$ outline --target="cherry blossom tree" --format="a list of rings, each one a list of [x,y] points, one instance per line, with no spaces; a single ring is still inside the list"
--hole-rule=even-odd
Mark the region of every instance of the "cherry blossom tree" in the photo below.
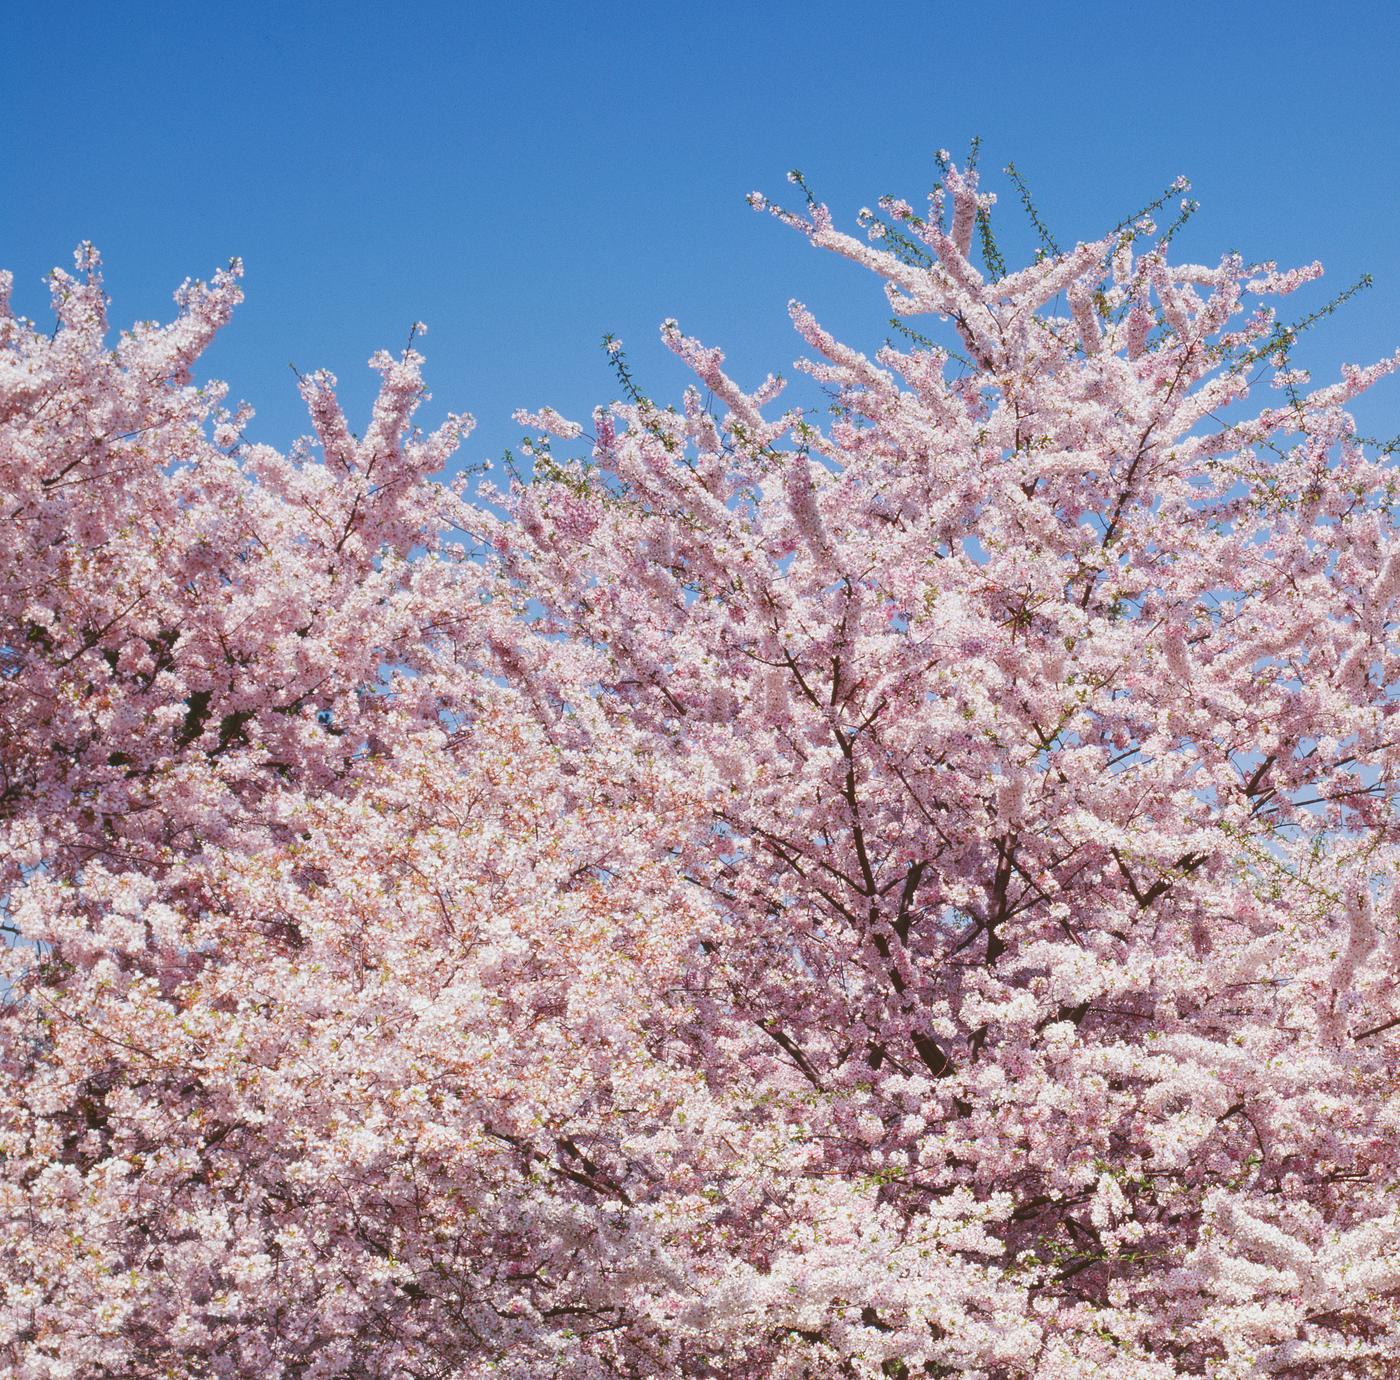
[[[74,274],[51,274],[56,329],[50,334],[9,313],[10,277],[0,285],[0,464],[7,538],[0,556],[0,663],[4,687],[0,744],[0,872],[4,885],[35,864],[67,874],[92,859],[147,872],[255,823],[258,800],[277,785],[332,789],[364,746],[381,703],[370,693],[384,665],[423,672],[464,612],[446,560],[408,561],[415,548],[435,555],[459,505],[453,492],[424,480],[449,457],[471,419],[451,416],[431,437],[404,434],[423,389],[417,353],[375,357],[384,382],[364,439],[353,437],[335,401],[335,378],[322,372],[301,381],[322,454],[301,447],[288,456],[242,440],[251,409],[225,409],[223,385],[194,386],[191,367],[240,299],[240,264],[179,290],[180,316],[170,326],[141,325],[107,347],[106,307],[96,253],[84,246]]]
[[[1400,1243],[1393,1144],[1400,1003],[1395,884],[1395,598],[1400,591],[1393,468],[1359,440],[1345,404],[1398,362],[1395,358],[1315,390],[1287,358],[1295,335],[1266,303],[1321,273],[1242,263],[1174,264],[1149,219],[1006,273],[975,176],[950,167],[925,216],[890,201],[860,239],[840,232],[821,203],[779,219],[881,277],[900,320],[926,313],[946,323],[955,344],[857,353],[794,302],[792,320],[815,357],[799,366],[832,392],[831,417],[772,411],[778,380],[748,393],[723,372],[723,355],[666,324],[662,337],[699,377],[677,410],[640,397],[595,413],[588,457],[561,463],[548,450],[581,427],[540,414],[544,476],[510,491],[511,521],[487,529],[499,579],[549,610],[542,627],[602,656],[598,702],[709,801],[710,832],[686,856],[687,877],[714,906],[696,978],[713,1001],[706,1077],[774,1088],[773,1109],[818,1148],[830,1198],[814,1205],[795,1185],[746,1212],[748,1338],[766,1338],[775,1373],[1103,1376],[1392,1374],[1400,1362]],[[980,225],[988,272],[971,259]]]
[[[925,214],[891,200],[848,236],[812,197],[802,214],[754,204],[881,278],[909,345],[862,355],[792,306],[826,410],[778,406],[780,379],[747,392],[671,321],[662,337],[699,379],[674,409],[644,397],[613,344],[626,398],[578,425],[547,408],[527,414],[534,474],[471,502],[434,480],[467,423],[415,434],[419,357],[376,357],[385,382],[363,441],[353,437],[325,374],[302,381],[317,439],[284,455],[242,439],[249,415],[190,382],[197,355],[238,299],[234,273],[183,290],[179,320],[107,343],[95,261],[56,279],[57,332],[6,317],[0,367],[0,475],[12,539],[0,562],[8,999],[0,1026],[0,1355],[16,1376],[984,1377],[1389,1376],[1400,1364],[1397,910],[1394,471],[1345,410],[1395,359],[1316,389],[1289,358],[1296,334],[1269,304],[1321,270],[1176,262],[1146,213],[1097,240],[1007,271],[975,173],[947,166]]]

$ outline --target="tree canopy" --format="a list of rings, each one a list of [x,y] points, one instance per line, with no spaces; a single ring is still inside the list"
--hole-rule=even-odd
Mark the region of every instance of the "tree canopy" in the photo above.
[[[1400,355],[1316,388],[1290,357],[1298,331],[1271,306],[1322,269],[1178,261],[1152,207],[1100,238],[1007,269],[975,171],[946,163],[925,213],[889,199],[846,234],[810,192],[803,211],[753,204],[881,279],[904,341],[862,354],[791,305],[825,407],[784,406],[776,375],[750,391],[724,373],[725,357],[666,321],[661,335],[697,378],[674,407],[652,402],[611,344],[624,396],[583,422],[526,411],[531,469],[498,486],[438,480],[471,419],[420,432],[421,355],[375,356],[383,384],[363,436],[354,435],[325,372],[300,379],[315,435],[284,453],[245,438],[250,414],[192,371],[240,298],[238,266],[180,290],[176,321],[109,336],[96,253],[53,277],[55,330],[0,315],[0,855],[8,935],[0,1051],[0,1356],[16,1377],[975,1377],[1388,1376],[1400,1365],[1400,982],[1395,465],[1346,410]]]

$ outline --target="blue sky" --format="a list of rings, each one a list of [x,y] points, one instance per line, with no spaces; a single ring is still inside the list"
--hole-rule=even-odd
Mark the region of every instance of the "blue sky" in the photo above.
[[[605,330],[622,335],[647,391],[674,398],[686,375],[656,343],[662,317],[727,350],[735,377],[750,384],[800,354],[784,305],[796,295],[854,344],[873,349],[886,336],[884,302],[873,281],[745,206],[749,190],[792,197],[784,172],[798,166],[844,220],[888,191],[919,201],[933,175],[931,151],[981,134],[988,173],[1015,159],[1062,242],[1095,236],[1184,171],[1204,207],[1181,244],[1195,258],[1231,249],[1292,264],[1322,257],[1329,271],[1304,308],[1369,271],[1376,285],[1312,338],[1306,357],[1321,379],[1341,360],[1365,362],[1400,343],[1400,104],[1393,98],[1400,7],[1377,3],[1061,4],[522,4],[29,3],[9,10],[0,65],[6,193],[0,205],[0,264],[16,270],[19,309],[44,317],[43,274],[87,237],[104,251],[115,322],[170,315],[172,288],[241,254],[249,299],[206,363],[259,411],[250,434],[283,446],[307,428],[288,365],[333,368],[353,409],[368,405],[370,352],[403,344],[412,320],[426,320],[431,423],[450,407],[479,417],[463,458],[494,456],[520,435],[510,411],[547,402],[576,417],[618,391],[597,343]],[[1400,392],[1391,381],[1360,409],[1367,430],[1400,431]],[[1011,245],[1030,246],[1010,187],[992,178]]]

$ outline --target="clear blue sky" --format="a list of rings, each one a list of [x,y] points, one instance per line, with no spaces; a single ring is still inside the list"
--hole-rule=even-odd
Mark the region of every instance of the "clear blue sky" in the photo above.
[[[566,4],[126,3],[11,6],[0,43],[0,111],[6,187],[0,206],[0,263],[17,271],[19,308],[44,316],[43,273],[88,237],[105,253],[115,323],[170,314],[170,290],[238,254],[246,260],[248,301],[207,362],[259,411],[251,434],[283,446],[307,428],[287,365],[333,368],[355,407],[371,395],[365,360],[377,346],[400,347],[414,318],[428,322],[429,422],[451,407],[478,415],[464,458],[479,459],[516,440],[512,408],[549,402],[578,417],[617,391],[596,342],[605,330],[621,334],[650,392],[673,398],[685,376],[655,342],[663,316],[728,351],[736,377],[751,384],[799,354],[784,308],[797,295],[856,344],[873,348],[885,336],[883,300],[866,274],[820,255],[742,201],[753,188],[784,198],[786,169],[800,167],[841,218],[890,191],[919,201],[933,174],[930,151],[981,135],[989,173],[1014,158],[1061,241],[1093,237],[1184,171],[1204,205],[1183,245],[1197,258],[1235,247],[1252,258],[1326,262],[1331,291],[1369,270],[1377,285],[1313,340],[1309,357],[1320,375],[1341,360],[1366,361],[1400,344],[1400,112],[1395,93],[1400,7],[1381,3],[851,3]],[[1400,431],[1400,391],[1391,384],[1362,411],[1368,430]],[[997,180],[1002,222],[1017,222],[1015,199]]]

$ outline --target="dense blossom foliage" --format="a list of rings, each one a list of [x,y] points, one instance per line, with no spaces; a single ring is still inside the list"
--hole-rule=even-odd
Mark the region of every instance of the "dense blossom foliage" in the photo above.
[[[336,404],[331,374],[301,380],[323,456],[242,443],[249,409],[223,410],[223,386],[193,387],[190,368],[240,299],[238,265],[176,294],[182,313],[170,327],[138,326],[109,349],[99,265],[87,247],[78,253],[78,275],[52,274],[57,329],[49,335],[8,314],[9,278],[0,283],[0,467],[6,538],[0,557],[0,673],[4,674],[0,745],[0,875],[6,885],[39,861],[66,876],[93,858],[148,873],[224,834],[255,827],[259,801],[274,784],[333,790],[383,707],[371,692],[385,665],[426,671],[463,612],[445,562],[407,560],[416,547],[435,553],[457,503],[452,493],[426,480],[451,454],[470,419],[453,416],[430,438],[404,434],[422,390],[419,355],[374,359],[384,382],[365,438],[353,438]]]
[[[0,366],[0,477],[10,540],[0,559],[0,680],[9,991],[0,1030],[0,1357],[16,1376],[984,1377],[1385,1376],[1400,1372],[1400,870],[1394,810],[1400,563],[1393,468],[1360,438],[1345,407],[1396,359],[1312,389],[1271,306],[1321,270],[1175,262],[1147,220],[1007,273],[974,175],[949,167],[925,217],[894,201],[851,237],[816,203],[779,219],[882,277],[899,318],[930,315],[949,338],[861,355],[792,306],[829,410],[778,409],[779,379],[748,393],[672,321],[662,337],[700,380],[674,409],[630,393],[582,426],[546,408],[528,414],[534,474],[472,501],[433,481],[466,424],[410,432],[422,388],[417,354],[375,360],[385,380],[364,440],[353,438],[325,375],[303,381],[318,441],[284,455],[242,440],[247,418],[189,380],[196,356],[238,297],[233,274],[184,290],[178,322],[107,343],[94,262],[56,280],[57,331],[6,317]]]

